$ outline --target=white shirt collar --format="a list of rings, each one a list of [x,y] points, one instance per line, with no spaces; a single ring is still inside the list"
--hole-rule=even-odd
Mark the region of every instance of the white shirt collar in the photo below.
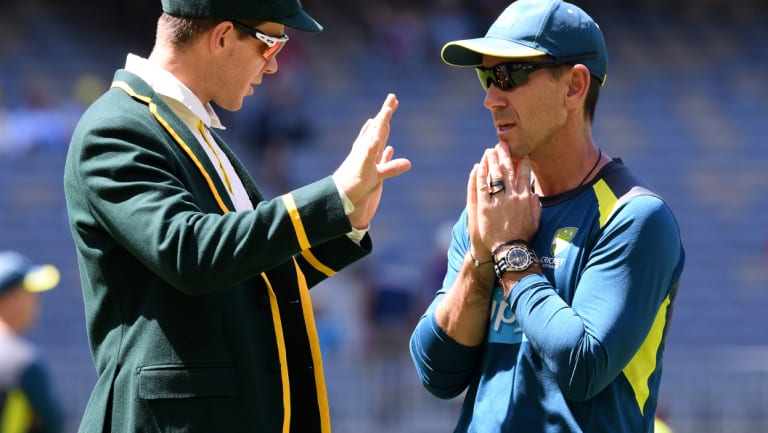
[[[171,73],[146,59],[133,54],[128,54],[126,62],[125,69],[130,72],[135,74],[148,83],[156,93],[177,101],[187,108],[203,122],[207,127],[211,127],[219,129],[225,129],[220,120],[209,103],[203,104],[195,94]]]

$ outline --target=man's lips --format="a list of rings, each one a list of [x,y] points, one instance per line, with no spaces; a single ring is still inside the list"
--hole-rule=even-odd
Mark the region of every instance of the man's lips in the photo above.
[[[517,125],[514,123],[497,123],[496,126],[497,132],[501,133],[509,130],[515,127]]]

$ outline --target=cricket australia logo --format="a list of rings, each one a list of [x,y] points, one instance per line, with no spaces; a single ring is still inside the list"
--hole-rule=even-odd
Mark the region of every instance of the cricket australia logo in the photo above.
[[[551,257],[542,257],[541,260],[542,266],[552,269],[556,269],[563,263],[564,259],[556,257],[567,249],[578,232],[578,227],[563,227],[565,228],[560,228],[554,233],[550,248]]]
[[[574,227],[564,227],[566,228],[561,228],[556,231],[553,237],[551,245],[551,252],[552,256],[556,256],[566,249],[568,247],[578,231],[578,228]]]

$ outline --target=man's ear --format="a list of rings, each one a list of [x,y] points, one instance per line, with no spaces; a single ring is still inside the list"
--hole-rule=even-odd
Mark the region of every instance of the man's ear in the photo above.
[[[570,69],[568,88],[565,103],[570,108],[582,107],[589,89],[590,79],[590,74],[588,69],[585,65],[577,64]]]
[[[210,30],[208,37],[208,42],[209,48],[212,54],[216,54],[225,48],[232,38],[236,38],[237,37],[234,25],[229,21],[222,21]]]

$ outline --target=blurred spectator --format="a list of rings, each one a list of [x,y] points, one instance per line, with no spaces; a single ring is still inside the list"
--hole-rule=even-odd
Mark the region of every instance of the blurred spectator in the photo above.
[[[763,256],[765,260],[765,265],[768,265],[768,236],[765,237],[764,247]]]
[[[433,250],[428,259],[425,280],[418,291],[417,304],[415,307],[418,313],[417,318],[424,312],[431,302],[437,292],[442,286],[448,263],[448,249],[450,245],[451,238],[454,225],[453,221],[445,221],[436,227],[433,233]]]
[[[427,50],[428,54],[428,59],[436,62],[440,62],[440,56],[435,53],[439,53],[444,44],[456,38],[468,38],[476,33],[475,24],[470,13],[464,7],[462,0],[433,0],[433,5],[427,12],[427,20],[430,46]]]
[[[673,433],[673,431],[667,423],[669,415],[667,406],[660,402],[659,402],[654,420],[654,433]]]
[[[0,155],[22,155],[42,150],[47,151],[64,150],[69,141],[76,117],[65,104],[61,104],[52,88],[47,77],[33,75],[27,77],[22,90],[21,100],[17,105],[7,102],[0,107]]]
[[[421,311],[416,311],[417,291],[419,274],[417,269],[411,265],[404,263],[395,254],[385,254],[374,264],[366,263],[367,271],[363,274],[367,280],[367,285],[368,349],[366,362],[375,391],[373,395],[373,414],[379,423],[390,425],[400,419],[407,410],[402,395],[411,384],[408,380],[409,364],[407,338]]]
[[[0,252],[0,433],[57,433],[63,431],[63,413],[58,399],[52,391],[47,369],[35,347],[29,342],[22,338],[21,334],[36,322],[38,309],[37,293],[51,289],[59,283],[59,271],[51,265],[33,266],[27,258],[15,252]]]
[[[24,87],[21,103],[17,106],[9,108],[5,113],[4,130],[0,135],[0,149],[5,153],[16,154],[27,153],[37,148],[52,148],[61,132],[57,126],[51,108],[50,94],[46,88],[44,80],[37,78],[28,80]]]
[[[658,417],[655,418],[654,427],[654,432],[657,433],[673,433],[672,429],[661,419]]]
[[[107,90],[107,86],[105,80],[96,74],[87,73],[77,76],[75,81],[72,98],[72,103],[76,105],[76,111],[78,111],[74,124],[81,113],[81,112],[91,104],[103,93]]]
[[[409,3],[400,4],[396,2],[379,1],[364,10],[366,20],[374,31],[373,36],[374,52],[381,52],[386,59],[396,63],[414,66],[422,63],[428,51],[429,39],[423,11]]]

